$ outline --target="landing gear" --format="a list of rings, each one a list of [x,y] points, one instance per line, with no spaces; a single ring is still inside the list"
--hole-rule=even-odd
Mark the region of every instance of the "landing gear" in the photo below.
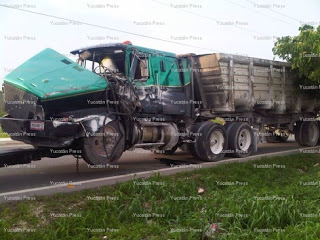
[[[283,143],[287,141],[290,135],[290,133],[288,129],[272,129],[272,128],[266,131],[267,135],[265,138],[265,139],[267,142],[268,143]]]
[[[289,136],[290,135],[285,135],[283,136],[277,136],[277,139],[276,140],[282,143],[286,142],[288,140]]]
[[[88,164],[93,165],[104,165],[108,164],[113,163],[118,160],[121,156],[125,149],[125,141],[124,130],[122,124],[118,121],[112,121],[107,124],[103,127],[96,133],[92,136],[86,137],[83,140],[82,157]]]
[[[224,151],[227,147],[227,134],[224,126],[212,123],[213,122],[203,122],[196,124],[192,132],[196,135],[195,140],[192,146],[192,152],[193,156],[200,160],[204,161],[215,162],[220,160],[225,156],[225,151]]]

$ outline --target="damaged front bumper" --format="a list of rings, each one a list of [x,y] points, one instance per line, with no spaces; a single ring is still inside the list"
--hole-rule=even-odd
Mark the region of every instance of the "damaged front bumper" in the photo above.
[[[6,116],[0,118],[0,123],[2,128],[4,132],[8,133],[11,139],[19,141],[36,146],[43,147],[65,147],[70,146],[75,139],[81,136],[81,128],[80,123],[65,122],[45,120],[18,119],[17,119]]]

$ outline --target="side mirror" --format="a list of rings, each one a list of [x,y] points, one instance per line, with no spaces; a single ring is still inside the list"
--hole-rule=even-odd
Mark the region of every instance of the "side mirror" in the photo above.
[[[149,68],[148,59],[146,55],[144,54],[139,55],[139,53],[133,52],[133,56],[130,69],[130,77],[131,81],[137,82],[141,82],[143,83],[147,81],[150,75],[149,74]]]
[[[135,54],[134,55],[132,59],[130,70],[130,79],[134,80],[135,74],[137,68],[138,60]]]

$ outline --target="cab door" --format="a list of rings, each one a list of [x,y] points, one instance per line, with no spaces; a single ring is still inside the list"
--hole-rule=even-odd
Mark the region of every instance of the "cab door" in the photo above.
[[[187,114],[188,107],[190,103],[186,96],[184,89],[184,85],[181,78],[180,73],[180,69],[178,59],[174,57],[153,56],[151,59],[152,73],[154,77],[156,85],[156,93],[157,97],[160,101],[162,108],[164,114],[183,115]]]

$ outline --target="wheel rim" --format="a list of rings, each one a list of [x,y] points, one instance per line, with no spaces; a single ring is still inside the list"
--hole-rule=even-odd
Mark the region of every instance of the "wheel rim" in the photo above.
[[[252,140],[251,135],[248,129],[244,129],[240,131],[238,141],[239,150],[244,151],[242,152],[246,152],[249,148],[251,144]]]
[[[319,134],[318,130],[319,132],[317,125],[313,123],[312,122],[309,126],[309,134],[311,142],[313,142],[317,141],[317,139]]]
[[[210,149],[213,154],[218,154],[222,152],[224,144],[224,138],[223,134],[219,131],[215,131],[211,134],[210,139]]]
[[[95,136],[93,142],[94,140],[94,149],[100,156],[107,157],[105,149],[107,150],[107,153],[109,157],[115,145],[117,140],[117,131],[113,128],[109,126],[105,126],[104,130],[104,134],[102,128],[99,134],[101,136]],[[106,147],[104,148],[104,143],[103,138],[105,138]]]

